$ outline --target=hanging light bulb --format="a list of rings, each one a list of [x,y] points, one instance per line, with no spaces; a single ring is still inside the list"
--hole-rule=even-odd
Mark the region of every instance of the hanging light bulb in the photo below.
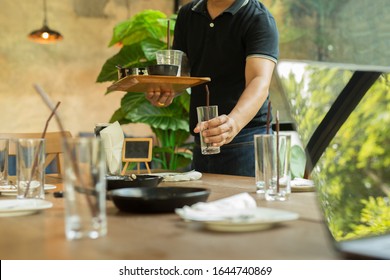
[[[43,0],[44,14],[44,18],[43,25],[44,26],[39,29],[31,32],[28,36],[29,39],[35,42],[43,44],[52,43],[63,39],[63,36],[58,32],[50,29],[47,24],[47,15],[46,0]]]

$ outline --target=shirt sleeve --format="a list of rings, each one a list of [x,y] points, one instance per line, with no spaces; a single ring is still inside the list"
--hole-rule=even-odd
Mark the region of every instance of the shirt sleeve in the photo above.
[[[278,59],[279,55],[279,36],[275,20],[271,15],[265,15],[255,20],[249,29],[245,36],[246,46],[246,57],[263,57],[271,60],[276,63]]]

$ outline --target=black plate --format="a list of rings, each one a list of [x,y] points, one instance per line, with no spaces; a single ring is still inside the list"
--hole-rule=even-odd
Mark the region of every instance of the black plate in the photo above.
[[[111,190],[123,188],[144,187],[155,187],[163,180],[163,176],[151,175],[147,175],[141,174],[143,175],[137,175],[136,179],[133,179],[128,176],[108,176],[106,177],[107,183],[107,191]]]
[[[177,208],[180,208],[186,205],[190,206],[191,205],[198,202],[202,202],[206,201],[210,193],[209,189],[190,187],[159,187],[155,188],[128,188],[113,190],[108,193],[109,198],[112,199],[115,205],[119,210],[127,212],[151,213],[172,212]]]

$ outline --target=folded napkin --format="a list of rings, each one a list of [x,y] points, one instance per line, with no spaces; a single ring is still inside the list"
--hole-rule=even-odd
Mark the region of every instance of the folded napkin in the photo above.
[[[207,203],[199,202],[191,206],[185,206],[181,208],[176,209],[175,212],[181,217],[186,220],[199,221],[211,221],[231,219],[244,215],[242,210],[257,208],[256,200],[247,193],[241,193],[236,195]]]
[[[302,178],[294,178],[291,182],[291,186],[305,186],[312,187],[314,186],[314,182],[311,180],[306,179]]]
[[[188,172],[182,173],[168,173],[161,176],[165,179],[162,180],[168,182],[181,181],[188,181],[197,180],[201,178],[203,174],[197,171],[193,170]]]
[[[118,175],[121,173],[122,163],[122,151],[124,140],[124,134],[122,129],[118,121],[117,121],[112,124],[108,126],[100,131],[100,136],[102,140],[105,151],[107,163],[108,171],[109,175]]]
[[[294,192],[311,192],[315,191],[315,189],[314,182],[311,180],[300,178],[294,178],[291,182],[291,191]]]

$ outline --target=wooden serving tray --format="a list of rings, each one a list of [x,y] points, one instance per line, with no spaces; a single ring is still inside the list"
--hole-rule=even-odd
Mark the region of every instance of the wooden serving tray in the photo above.
[[[114,91],[137,92],[145,92],[156,89],[171,90],[176,93],[179,93],[183,91],[188,88],[202,84],[210,81],[211,79],[207,77],[192,77],[182,76],[180,77],[172,76],[144,75],[130,75],[123,78],[114,83],[108,87],[108,92]]]

